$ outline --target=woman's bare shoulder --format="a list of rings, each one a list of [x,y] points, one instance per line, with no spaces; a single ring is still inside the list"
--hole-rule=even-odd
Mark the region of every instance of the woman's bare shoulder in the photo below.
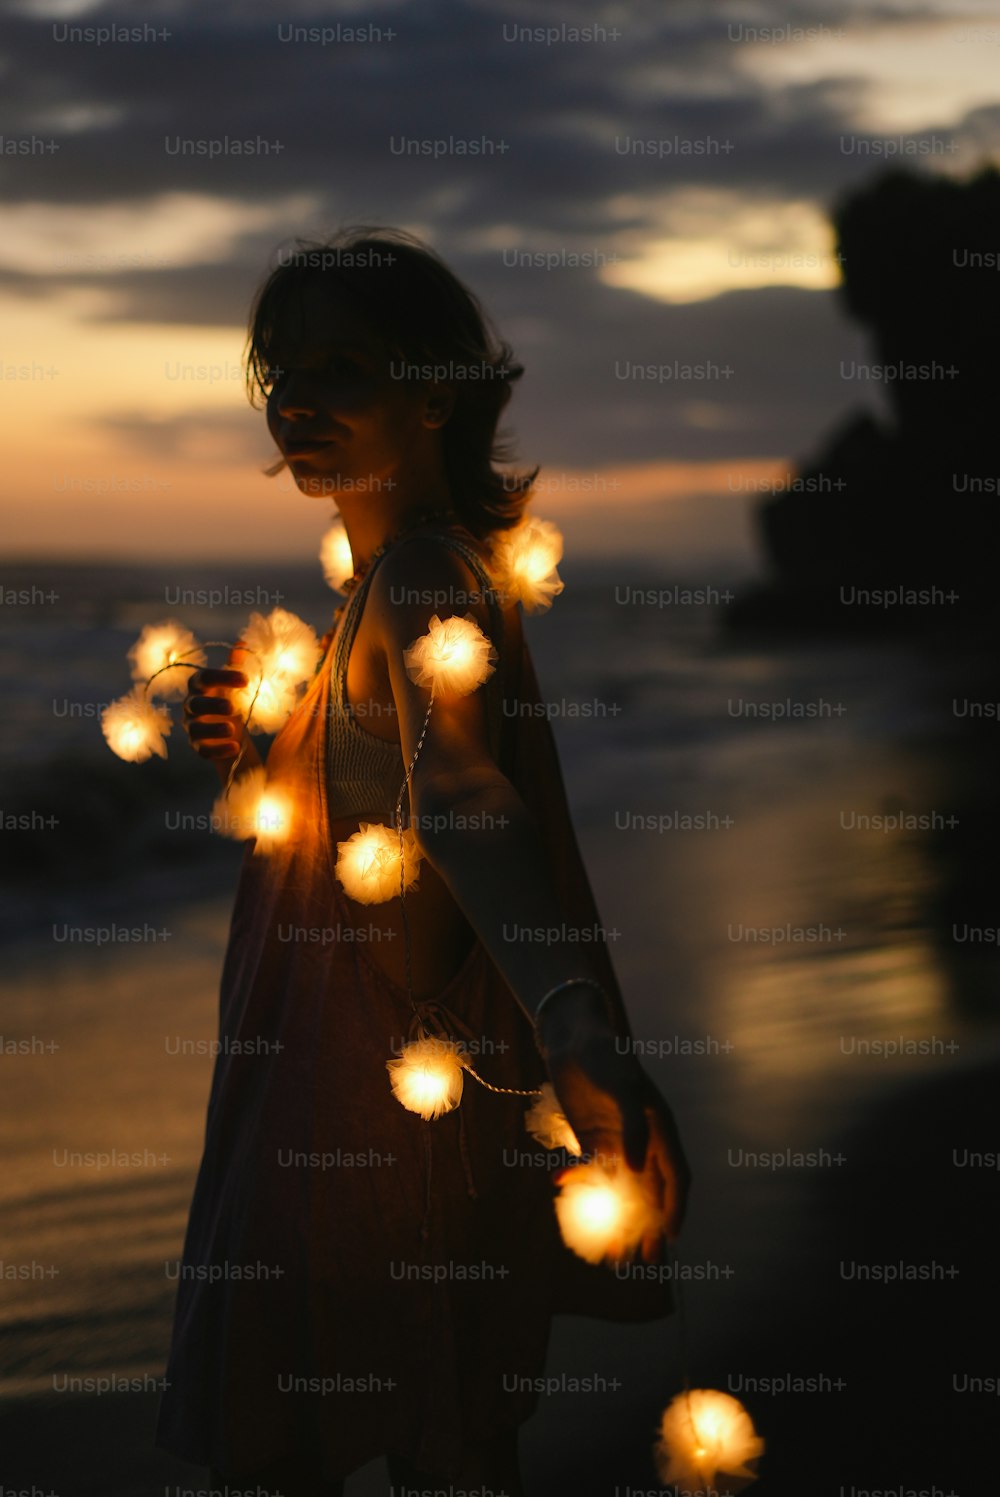
[[[381,612],[387,608],[409,614],[413,609],[428,618],[433,613],[446,614],[469,610],[477,613],[477,604],[487,601],[480,581],[469,562],[452,546],[447,543],[446,534],[453,535],[475,550],[488,570],[488,551],[461,527],[446,533],[430,531],[415,533],[389,548],[370,583],[372,603]]]
[[[520,611],[517,604],[506,603],[500,592],[485,588],[468,560],[437,532],[418,532],[387,552],[373,577],[369,604],[390,639],[424,631],[432,615],[472,614],[485,632],[495,635],[495,607],[499,604],[504,616],[504,637],[508,650],[519,648],[522,637]],[[489,543],[478,539],[461,526],[450,532],[478,554],[489,576]]]

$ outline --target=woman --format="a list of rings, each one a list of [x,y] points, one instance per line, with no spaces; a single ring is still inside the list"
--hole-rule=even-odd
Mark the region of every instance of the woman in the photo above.
[[[394,1484],[422,1488],[438,1481],[518,1493],[517,1428],[536,1406],[552,1314],[561,1311],[637,1320],[669,1313],[668,1293],[584,1262],[560,1243],[550,1176],[524,1129],[525,1094],[548,1079],[585,1152],[633,1172],[673,1238],[681,1226],[689,1174],[668,1107],[625,1045],[630,1028],[605,945],[571,937],[600,923],[569,819],[554,747],[514,604],[499,592],[488,569],[489,537],[521,522],[533,478],[495,471],[497,421],[520,372],[473,297],[427,247],[395,230],[352,230],[325,244],[303,244],[264,281],[251,314],[247,364],[251,398],[264,394],[270,433],[301,492],[336,501],[357,569],[314,681],[268,752],[268,779],[285,787],[296,810],[293,836],[267,856],[247,848],[222,979],[219,1055],[211,1087],[204,1155],[191,1210],[158,1443],[212,1468],[212,1481],[299,1494],[339,1493],[348,1473],[383,1452]],[[394,1100],[384,1064],[412,1036],[414,1016],[461,1043],[490,1090],[467,1079],[460,1107],[431,1122]],[[367,823],[394,825],[395,804],[419,742],[402,814],[422,855],[417,883],[404,896],[364,905],[349,897],[335,872],[338,847]],[[496,649],[495,672],[477,691],[434,699],[407,674],[403,654],[434,616],[471,615]],[[260,763],[232,698],[248,679],[235,655],[227,669],[201,671],[186,707],[191,743],[227,779]],[[541,926],[561,937],[545,944],[510,937]],[[663,1240],[647,1235],[641,1254],[656,1261]]]

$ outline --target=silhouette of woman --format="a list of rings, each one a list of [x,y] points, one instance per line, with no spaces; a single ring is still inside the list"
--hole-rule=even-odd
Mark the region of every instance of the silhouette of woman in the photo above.
[[[424,1487],[436,1481],[520,1493],[516,1431],[537,1405],[552,1315],[562,1311],[622,1320],[656,1319],[672,1308],[663,1275],[629,1281],[569,1253],[556,1228],[549,1156],[526,1151],[525,1100],[467,1083],[460,1108],[430,1123],[393,1099],[384,1063],[406,1040],[413,1008],[464,1037],[477,1069],[496,1087],[533,1088],[548,1078],[583,1148],[631,1169],[676,1236],[690,1177],[668,1106],[636,1060],[629,1023],[605,944],[580,935],[601,927],[566,805],[559,764],[515,604],[499,594],[485,565],[490,533],[520,522],[534,475],[499,474],[496,425],[520,371],[473,297],[431,250],[401,231],[353,229],[323,244],[301,241],[261,285],[251,314],[247,366],[251,400],[264,395],[270,433],[301,492],[336,502],[357,568],[313,682],[268,752],[268,775],[287,786],[296,811],[293,836],[266,856],[247,848],[221,981],[220,1042],[181,1272],[158,1444],[211,1469],[213,1483],[299,1494],[342,1493],[344,1476],[383,1453],[394,1484]],[[393,823],[396,800],[423,725],[429,693],[409,680],[402,655],[434,615],[472,614],[498,651],[494,675],[469,696],[436,700],[409,789],[409,823],[423,856],[417,885],[407,893],[409,982],[398,899],[364,906],[347,897],[334,872],[338,845],[366,822]],[[260,763],[231,697],[248,680],[236,651],[227,669],[203,669],[192,682],[185,710],[191,744],[225,776]],[[663,1240],[650,1237],[641,1252],[654,1262]]]

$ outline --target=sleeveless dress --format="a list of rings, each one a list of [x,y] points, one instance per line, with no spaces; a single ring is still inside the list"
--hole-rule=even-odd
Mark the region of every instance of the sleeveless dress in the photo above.
[[[620,1277],[604,1265],[589,1265],[562,1246],[549,1174],[568,1157],[544,1150],[524,1128],[529,1098],[492,1093],[467,1078],[459,1108],[431,1122],[405,1110],[393,1097],[385,1064],[407,1035],[413,1014],[407,991],[383,972],[357,935],[364,922],[335,877],[331,814],[392,823],[404,771],[401,749],[365,731],[346,704],[346,665],[377,558],[350,598],[317,675],[268,752],[268,776],[291,794],[295,818],[293,836],[266,857],[246,848],[222,975],[217,1056],[209,1098],[205,1138],[180,1268],[172,1341],[155,1440],[182,1458],[235,1473],[252,1471],[303,1447],[320,1451],[327,1478],[341,1477],[389,1450],[444,1478],[457,1474],[462,1448],[524,1421],[538,1405],[552,1314],[564,1312],[635,1321],[660,1318],[673,1308],[667,1281]],[[485,685],[497,760],[538,820],[568,926],[600,923],[571,825],[555,745],[523,640],[512,703],[500,699],[500,666]],[[547,1077],[528,1019],[478,938],[449,982],[417,1008],[456,1035],[490,1036],[473,1065],[497,1087],[537,1088]],[[491,638],[503,651],[503,616],[490,574],[459,528],[427,530],[462,557],[491,605]],[[592,953],[615,1006],[622,1035],[631,1033],[605,943],[597,941]]]

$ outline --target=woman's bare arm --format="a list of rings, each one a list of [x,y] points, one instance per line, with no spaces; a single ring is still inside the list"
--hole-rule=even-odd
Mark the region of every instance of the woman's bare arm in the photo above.
[[[436,698],[410,786],[410,808],[414,834],[528,1016],[534,1020],[542,995],[569,977],[600,978],[584,946],[559,937],[543,942],[512,939],[518,928],[561,929],[565,919],[537,826],[520,795],[495,762],[490,748],[483,688],[465,696]],[[650,1191],[666,1211],[670,1236],[680,1229],[688,1172],[669,1110],[629,1048],[621,1054],[606,1007],[594,990],[580,986],[555,996],[539,1016],[539,1032],[556,1093],[586,1153],[623,1155],[634,1170],[645,1170]],[[369,597],[397,711],[404,758],[409,763],[424,725],[430,691],[411,682],[402,659],[405,648],[426,631],[431,614],[471,613],[488,633],[489,619],[485,604],[434,607],[390,600],[428,594],[464,599],[470,590],[469,574],[454,554],[431,541],[412,541],[398,557],[386,556]]]

